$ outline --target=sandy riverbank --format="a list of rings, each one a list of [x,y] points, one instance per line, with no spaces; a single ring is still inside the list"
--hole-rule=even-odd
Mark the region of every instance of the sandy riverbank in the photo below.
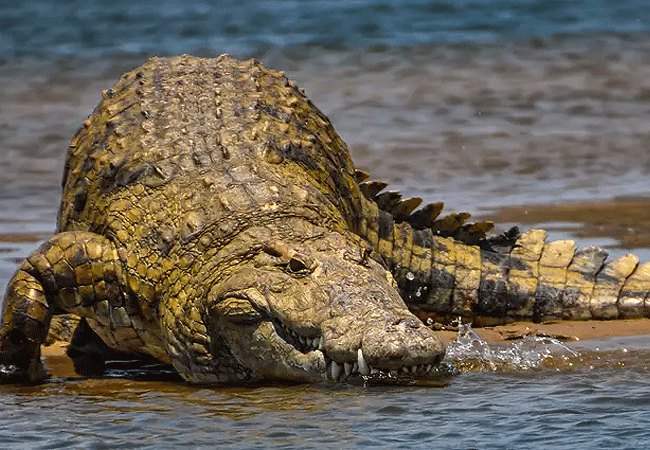
[[[643,319],[600,321],[569,321],[546,323],[521,322],[493,327],[478,328],[474,329],[480,337],[490,344],[500,344],[519,340],[526,336],[534,335],[554,337],[566,341],[581,341],[593,339],[646,335],[650,335],[650,319],[644,318]],[[457,335],[456,331],[440,330],[439,335],[445,343],[453,341]]]

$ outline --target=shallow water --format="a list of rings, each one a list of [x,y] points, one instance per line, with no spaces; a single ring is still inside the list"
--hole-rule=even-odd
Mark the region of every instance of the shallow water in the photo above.
[[[0,386],[0,425],[4,444],[16,449],[65,448],[273,448],[429,448],[436,446],[453,449],[484,448],[529,448],[536,445],[559,449],[596,448],[644,448],[649,437],[650,382],[648,376],[650,349],[647,336],[641,340],[597,342],[602,348],[589,344],[558,364],[546,359],[541,368],[472,372],[456,376],[448,386],[440,388],[416,387],[301,385],[270,385],[251,388],[201,388],[174,382],[134,381],[110,378],[101,380],[53,379],[43,386],[31,387]]]
[[[616,212],[603,207],[601,213],[624,219],[646,204],[626,201],[625,197],[650,197],[650,8],[646,0],[610,1],[579,0],[562,2],[548,0],[352,2],[341,8],[329,2],[222,2],[220,8],[208,3],[96,1],[66,2],[0,2],[0,286],[4,286],[21,259],[54,231],[65,148],[75,131],[99,100],[99,90],[110,87],[121,73],[138,65],[148,56],[189,52],[205,56],[226,52],[261,59],[265,64],[286,70],[330,118],[351,149],[356,164],[408,194],[446,202],[450,210],[466,210],[488,218],[504,205],[524,205],[504,223],[550,227],[552,239],[578,236],[579,245],[606,245],[616,256],[631,250],[650,261],[650,251],[620,233],[650,235],[650,221],[630,224],[621,219],[612,235],[582,233],[577,221],[549,215],[555,204],[619,202]],[[334,447],[443,448],[645,448],[650,435],[649,338],[643,337],[564,343],[533,342],[492,348],[480,358],[467,354],[456,365],[470,371],[454,377],[446,387],[271,385],[249,388],[199,388],[172,381],[138,381],[116,377],[100,380],[58,377],[39,387],[0,386],[0,439],[6,448],[329,448]],[[530,204],[548,205],[532,223],[523,217]]]

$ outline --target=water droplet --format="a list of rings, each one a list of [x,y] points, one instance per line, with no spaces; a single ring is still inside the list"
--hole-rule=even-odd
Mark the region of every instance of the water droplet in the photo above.
[[[542,367],[545,361],[550,361],[554,358],[558,359],[565,358],[565,363],[569,367],[574,366],[571,360],[580,355],[569,347],[554,338],[546,337],[528,336],[518,343],[506,346],[490,347],[477,333],[473,331],[470,325],[459,320],[458,338],[448,345],[445,360],[456,365],[463,370],[528,370]]]

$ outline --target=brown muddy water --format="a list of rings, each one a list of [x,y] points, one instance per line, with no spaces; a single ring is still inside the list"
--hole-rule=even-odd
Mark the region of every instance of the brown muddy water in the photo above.
[[[551,39],[491,46],[447,45],[392,49],[288,52],[270,51],[261,58],[266,64],[285,69],[330,118],[350,147],[357,165],[409,195],[446,203],[449,211],[468,211],[506,226],[549,227],[553,239],[572,237],[581,245],[605,246],[616,256],[631,251],[648,261],[650,185],[650,39],[643,36]],[[475,337],[465,338],[450,352],[463,372],[443,387],[316,385],[265,385],[253,387],[198,387],[171,380],[141,380],[119,371],[97,381],[59,374],[41,387],[0,386],[0,442],[3,449],[214,448],[483,448],[645,448],[650,436],[650,336],[641,336],[582,342],[528,341],[492,347]],[[142,63],[132,56],[88,62],[69,57],[46,63],[31,59],[0,67],[0,286],[4,286],[22,258],[53,232],[58,206],[60,177],[67,142],[99,99],[99,91],[112,85],[120,73]]]

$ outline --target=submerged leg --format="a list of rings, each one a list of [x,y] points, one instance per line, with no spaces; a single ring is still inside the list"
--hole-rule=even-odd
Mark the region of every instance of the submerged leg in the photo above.
[[[92,329],[83,317],[75,330],[66,352],[67,356],[72,359],[75,372],[81,375],[90,377],[100,375],[104,373],[106,369],[106,359],[111,350]]]
[[[105,300],[121,302],[124,297],[123,276],[116,249],[110,241],[104,237],[90,232],[64,232],[54,236],[26,258],[8,284],[5,296],[0,333],[0,382],[37,383],[48,377],[40,358],[40,346],[46,338],[52,315],[67,312],[82,314],[95,303]]]

